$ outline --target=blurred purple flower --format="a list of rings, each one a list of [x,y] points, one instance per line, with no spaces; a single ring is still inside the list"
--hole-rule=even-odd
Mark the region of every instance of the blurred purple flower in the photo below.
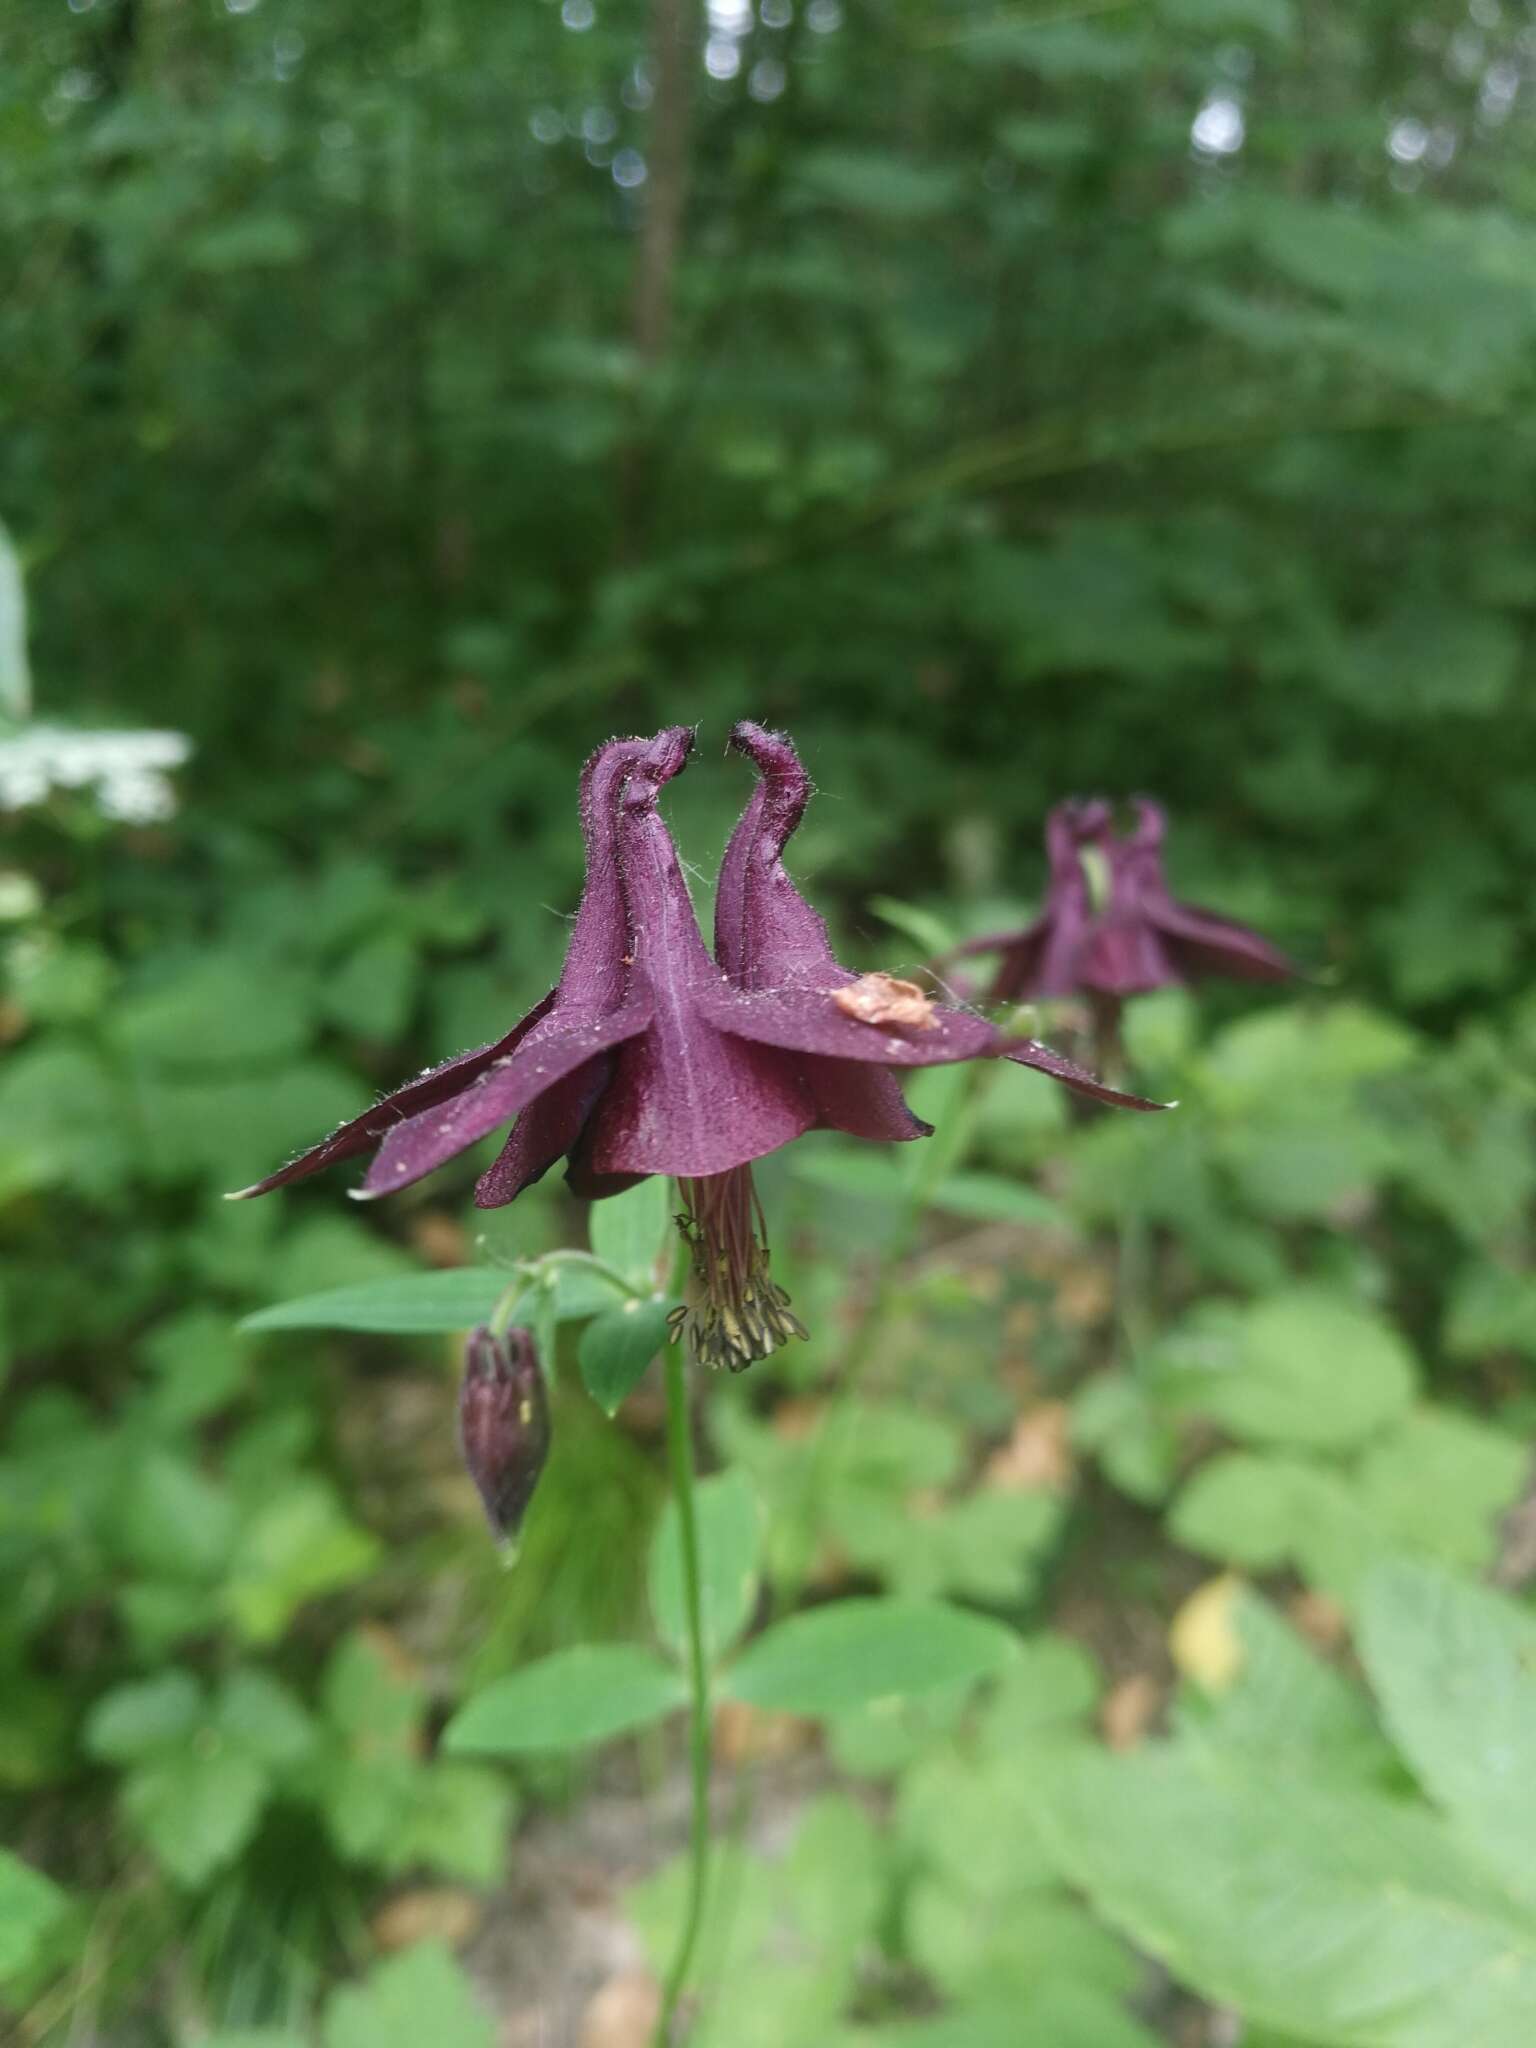
[[[532,1333],[515,1325],[500,1339],[483,1324],[468,1337],[459,1409],[460,1441],[465,1465],[479,1492],[493,1530],[502,1538],[515,1540],[549,1453],[551,1430],[547,1392]]]
[[[1019,931],[989,934],[958,947],[951,959],[995,951],[1001,956],[990,994],[994,1001],[1011,1002],[1078,995],[1119,1000],[1127,996],[1206,977],[1277,980],[1296,974],[1295,964],[1269,942],[1243,925],[1173,899],[1163,873],[1162,848],[1167,828],[1166,812],[1151,799],[1137,798],[1135,827],[1123,837],[1114,834],[1110,807],[1102,801],[1070,800],[1052,810],[1045,829],[1051,875],[1041,916]]]

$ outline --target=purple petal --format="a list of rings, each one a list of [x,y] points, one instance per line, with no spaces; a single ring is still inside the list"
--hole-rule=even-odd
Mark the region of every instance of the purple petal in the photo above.
[[[1013,1040],[1007,1043],[1003,1056],[1014,1062],[1044,1073],[1062,1082],[1076,1092],[1111,1105],[1145,1111],[1165,1110],[1175,1105],[1155,1101],[1117,1090],[1100,1081],[1087,1070],[1038,1042]]]
[[[552,1011],[559,990],[551,990],[505,1037],[489,1045],[459,1055],[422,1074],[332,1133],[329,1137],[268,1177],[228,1198],[243,1199],[260,1195],[372,1149],[384,1136],[416,1114],[430,1110],[471,1085],[508,1054]]]
[[[649,999],[638,999],[603,1017],[574,1022],[554,1017],[456,1099],[393,1128],[371,1166],[360,1194],[368,1199],[409,1186],[513,1116],[595,1056],[645,1031],[653,1012]]]
[[[723,988],[698,991],[698,1007],[721,1032],[761,1045],[890,1067],[921,1067],[999,1053],[1006,1042],[994,1026],[981,1017],[934,1004],[930,1029],[892,1028],[864,1023],[838,1009],[835,990],[780,989],[763,992]]]
[[[579,1067],[534,1100],[520,1114],[500,1154],[478,1181],[474,1194],[475,1207],[486,1209],[507,1205],[577,1144],[594,1103],[613,1069],[610,1056],[601,1055]]]
[[[860,1062],[806,1055],[801,1068],[817,1109],[816,1127],[834,1129],[856,1137],[881,1142],[904,1142],[932,1135],[934,1127],[917,1117],[908,1107],[895,1076]]]
[[[1153,908],[1152,917],[1183,977],[1192,979],[1210,975],[1253,980],[1281,980],[1295,977],[1299,970],[1286,954],[1250,928],[1194,906],[1170,900]]]
[[[621,1053],[615,1078],[595,1109],[589,1129],[592,1170],[599,1175],[660,1173],[681,1177],[704,1177],[732,1170],[790,1142],[816,1123],[816,1110],[799,1076],[797,1063],[767,1049],[724,1036],[696,1015],[670,1016],[658,1006],[656,1024]]]

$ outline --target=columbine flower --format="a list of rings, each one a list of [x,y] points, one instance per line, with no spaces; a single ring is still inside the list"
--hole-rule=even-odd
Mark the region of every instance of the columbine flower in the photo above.
[[[468,1338],[459,1410],[460,1442],[466,1467],[477,1488],[494,1532],[503,1540],[515,1541],[549,1452],[551,1432],[547,1391],[531,1331],[514,1325],[501,1339],[482,1324]]]
[[[881,1139],[920,1136],[927,1130],[898,1103],[890,1070],[998,1055],[1041,1070],[1098,1099],[1140,1108],[1158,1107],[1108,1088],[1064,1058],[886,975],[853,975],[833,961],[820,921],[790,884],[778,856],[806,803],[806,780],[787,742],[746,725],[734,737],[765,774],[729,848],[722,871],[721,934],[730,973],[705,950],[674,844],[657,808],[660,791],[686,764],[693,736],[672,727],[648,743],[616,742],[589,763],[583,811],[589,858],[587,886],[560,987],[500,1043],[429,1073],[251,1191],[255,1194],[383,1141],[362,1186],[365,1197],[407,1186],[515,1115],[523,1119],[475,1193],[485,1207],[508,1201],[563,1153],[576,1191],[600,1197],[651,1173],[678,1179],[694,1273],[679,1324],[696,1358],[740,1369],[802,1331],[772,1279],[749,1164],[819,1124]]]
[[[958,948],[953,958],[995,951],[1001,956],[990,997],[1009,1002],[1080,994],[1113,1000],[1209,975],[1246,979],[1285,979],[1297,971],[1287,957],[1259,935],[1238,923],[1172,899],[1161,866],[1167,816],[1155,802],[1136,799],[1136,826],[1127,836],[1114,835],[1109,807],[1101,801],[1064,803],[1050,813],[1046,833],[1051,876],[1042,915],[1021,931],[986,935]]]

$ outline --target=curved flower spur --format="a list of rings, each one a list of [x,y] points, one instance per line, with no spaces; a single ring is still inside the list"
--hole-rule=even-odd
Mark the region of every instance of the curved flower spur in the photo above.
[[[1098,1100],[1145,1110],[1162,1106],[1112,1090],[1063,1057],[885,975],[854,975],[833,959],[822,922],[784,872],[781,850],[804,811],[810,787],[789,741],[745,723],[731,737],[762,775],[722,862],[716,961],[704,946],[673,840],[657,809],[660,791],[688,762],[692,732],[672,727],[649,741],[614,741],[590,760],[582,782],[588,877],[560,985],[503,1040],[431,1071],[246,1193],[261,1193],[380,1143],[360,1193],[365,1199],[410,1185],[514,1116],[521,1120],[475,1192],[482,1207],[507,1203],[563,1155],[574,1191],[598,1199],[652,1173],[678,1180],[692,1268],[685,1306],[674,1322],[696,1359],[738,1371],[803,1332],[773,1280],[749,1165],[817,1125],[884,1140],[924,1136],[929,1128],[908,1112],[890,1070],[998,1056],[1035,1068]]]

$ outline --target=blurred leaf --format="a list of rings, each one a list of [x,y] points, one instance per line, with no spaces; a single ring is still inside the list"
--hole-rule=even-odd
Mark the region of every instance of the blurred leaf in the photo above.
[[[1257,2021],[1341,2048],[1416,2048],[1428,2042],[1474,2040],[1491,2048],[1520,2048],[1536,2005],[1536,1932],[1428,1814],[1385,1797],[1272,1776],[1266,1765],[1156,1751],[1116,1758],[1079,1749],[1030,1777],[1032,1803],[1062,1868],[1106,1916],[1205,1997],[1234,2006]]]
[[[687,1701],[687,1690],[681,1676],[639,1647],[614,1644],[573,1646],[496,1681],[475,1696],[450,1720],[442,1739],[448,1752],[506,1755],[591,1747],[662,1717]]]
[[[1348,1301],[1313,1288],[1296,1288],[1255,1304],[1236,1319],[1212,1316],[1169,1341],[1164,1348],[1180,1404],[1200,1409],[1241,1437],[1282,1444],[1330,1447],[1355,1443],[1404,1413],[1412,1399],[1416,1375],[1413,1359],[1391,1325]]]
[[[372,1568],[377,1554],[376,1542],[345,1515],[331,1490],[318,1480],[302,1480],[258,1511],[237,1540],[224,1590],[225,1603],[239,1633],[250,1642],[267,1642],[279,1635],[295,1609],[311,1598],[355,1582]]]
[[[251,1758],[231,1749],[202,1753],[194,1750],[138,1765],[124,1782],[122,1800],[124,1813],[165,1869],[183,1886],[198,1886],[235,1856],[254,1830],[266,1789],[264,1773]]]
[[[420,2048],[429,2041],[433,2048],[492,2048],[495,2033],[490,2016],[482,2010],[448,1950],[434,1940],[417,1944],[378,1965],[361,1984],[336,1990],[328,2005],[322,2032],[324,2048]]]
[[[87,1719],[84,1740],[90,1754],[114,1762],[130,1762],[184,1739],[198,1723],[203,1707],[202,1690],[189,1672],[174,1669],[155,1678],[121,1686],[102,1696]]]
[[[632,1299],[595,1317],[582,1332],[578,1347],[578,1361],[587,1392],[612,1417],[668,1339],[668,1304],[663,1301]]]
[[[999,1673],[1018,1655],[1017,1638],[998,1623],[937,1603],[851,1598],[790,1617],[754,1640],[722,1679],[726,1694],[760,1707],[807,1716],[833,1715],[889,1695],[911,1695]]]
[[[267,1308],[246,1317],[240,1327],[248,1331],[329,1328],[393,1334],[416,1334],[465,1331],[487,1320],[516,1277],[499,1268],[466,1268],[440,1272],[423,1272],[331,1290]]]
[[[757,1599],[764,1520],[762,1506],[747,1475],[731,1470],[700,1482],[695,1489],[699,1555],[701,1616],[707,1656],[716,1660],[731,1646],[750,1620]],[[674,1500],[668,1500],[653,1536],[649,1559],[649,1591],[652,1614],[662,1642],[680,1659],[687,1653],[688,1640],[679,1521]]]
[[[1401,1561],[1382,1566],[1368,1582],[1361,1611],[1360,1652],[1391,1731],[1427,1792],[1444,1809],[1464,1841],[1528,1907],[1536,1907],[1536,1873],[1529,1850],[1536,1835],[1536,1615],[1507,1598],[1457,1579],[1439,1567]]]
[[[589,1208],[589,1230],[593,1255],[622,1276],[634,1288],[650,1291],[657,1286],[657,1263],[671,1240],[671,1182],[664,1176],[652,1175],[622,1194],[594,1202]]]
[[[67,1915],[70,1906],[66,1895],[48,1877],[5,1849],[0,1849],[0,1987],[30,1968],[37,1953]]]

